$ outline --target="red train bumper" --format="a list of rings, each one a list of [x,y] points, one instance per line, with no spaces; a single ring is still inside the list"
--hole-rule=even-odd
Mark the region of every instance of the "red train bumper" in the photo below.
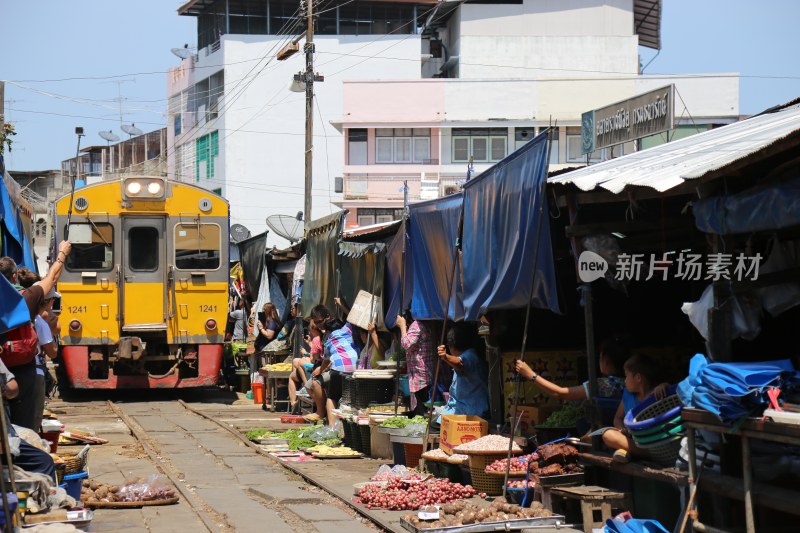
[[[150,389],[157,388],[161,389],[192,388],[216,385],[219,377],[223,351],[222,345],[200,345],[198,351],[198,377],[192,378],[182,378],[176,373],[159,379],[148,376],[118,376],[113,373],[113,368],[109,369],[108,379],[89,379],[89,367],[88,346],[64,346],[62,353],[63,362],[68,380],[72,387],[78,389]]]

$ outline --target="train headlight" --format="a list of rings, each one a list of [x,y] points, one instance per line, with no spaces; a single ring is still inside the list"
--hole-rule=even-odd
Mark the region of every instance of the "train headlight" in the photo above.
[[[122,179],[122,186],[123,198],[128,201],[163,201],[166,197],[166,182],[164,178],[159,177],[137,176]]]
[[[80,321],[78,320],[72,320],[69,324],[69,329],[74,332],[75,332],[81,329],[82,325]]]
[[[216,320],[212,319],[208,319],[205,324],[206,329],[212,331],[216,329],[217,328],[217,324]]]

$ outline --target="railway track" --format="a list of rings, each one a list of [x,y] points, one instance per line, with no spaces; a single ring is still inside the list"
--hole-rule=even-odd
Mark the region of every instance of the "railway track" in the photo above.
[[[341,502],[287,470],[228,424],[220,421],[219,410],[209,415],[182,400],[147,402],[107,402],[108,407],[125,425],[157,469],[174,484],[183,501],[200,520],[206,531],[223,533],[259,529],[268,523],[270,531],[296,531],[302,533],[326,531],[333,522],[320,522],[308,517],[308,511],[324,510],[330,516],[340,512],[340,519],[354,520],[353,513]]]

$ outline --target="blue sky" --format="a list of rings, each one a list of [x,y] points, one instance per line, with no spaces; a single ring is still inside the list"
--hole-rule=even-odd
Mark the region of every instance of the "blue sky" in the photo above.
[[[115,0],[18,0],[4,3],[2,16],[5,47],[0,57],[0,78],[15,82],[6,86],[6,119],[16,124],[18,134],[6,164],[13,170],[42,170],[59,167],[61,161],[74,156],[76,142],[74,126],[83,126],[87,133],[81,145],[104,144],[97,132],[110,129],[121,137],[118,96],[122,94],[123,121],[147,131],[164,126],[166,105],[166,71],[180,62],[169,49],[195,43],[195,18],[177,16],[180,0],[138,0],[132,3]],[[793,0],[771,0],[767,3],[741,0],[663,0],[662,50],[657,57],[655,51],[640,47],[643,65],[655,58],[645,71],[650,74],[741,72],[740,113],[751,114],[800,95],[800,63],[794,55],[796,23],[800,18],[800,2]]]

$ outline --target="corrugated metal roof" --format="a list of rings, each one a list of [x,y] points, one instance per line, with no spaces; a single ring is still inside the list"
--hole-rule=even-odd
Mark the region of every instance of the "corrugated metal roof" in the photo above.
[[[547,179],[549,184],[572,184],[585,192],[599,187],[616,194],[622,192],[626,186],[646,186],[662,192],[679,185],[686,180],[696,179],[747,157],[800,130],[800,105],[795,105],[775,112],[758,115],[745,120],[587,167]]]

